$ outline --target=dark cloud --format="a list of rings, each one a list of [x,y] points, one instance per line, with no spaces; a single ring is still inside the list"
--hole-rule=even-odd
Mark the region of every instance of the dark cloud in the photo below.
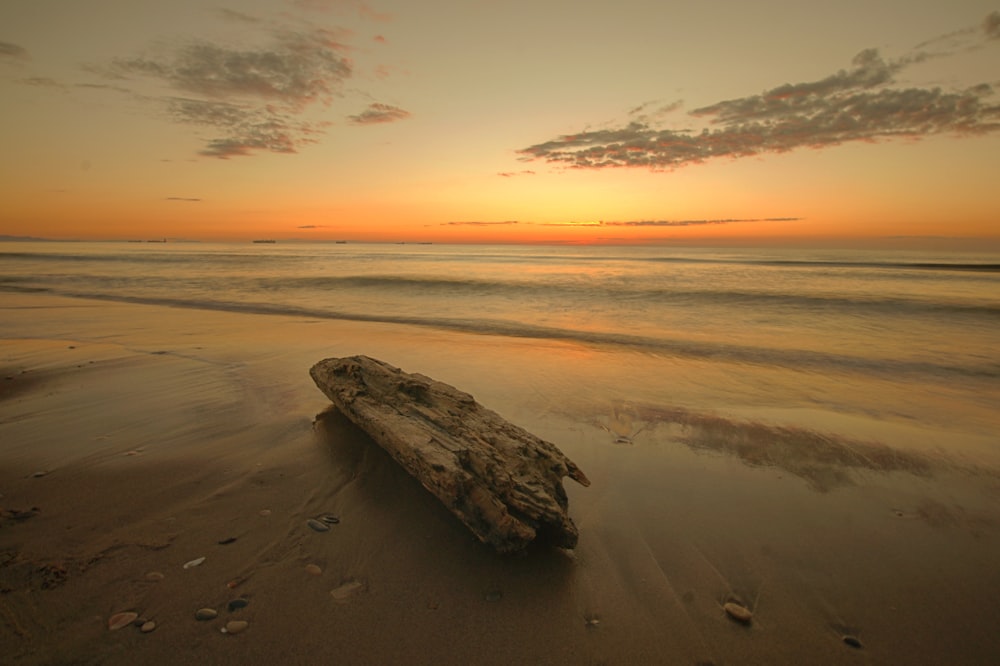
[[[311,143],[326,125],[301,119],[308,109],[329,105],[352,73],[351,62],[345,55],[347,48],[339,42],[332,30],[319,29],[306,32],[274,30],[268,47],[256,49],[236,49],[213,43],[198,41],[189,42],[159,57],[119,58],[100,71],[105,77],[120,80],[142,79],[160,82],[185,95],[149,98],[162,104],[169,116],[177,121],[214,128],[222,135],[208,139],[202,155],[224,158],[248,155],[258,151],[293,153],[302,145]]]
[[[0,41],[0,62],[7,59],[16,60],[27,60],[29,57],[28,51],[24,48],[16,44]]]
[[[929,56],[920,52],[897,61],[886,61],[872,48],[856,55],[850,68],[812,82],[782,85],[756,95],[718,102],[689,112],[687,117],[707,123],[700,131],[659,129],[646,114],[648,103],[631,110],[632,120],[619,128],[588,131],[560,137],[519,150],[523,160],[539,159],[576,168],[643,167],[655,170],[668,170],[719,158],[733,158],[784,152],[804,147],[820,148],[858,141],[875,141],[903,137],[916,138],[935,134],[980,135],[1000,130],[1000,106],[993,100],[993,87],[985,83],[962,90],[946,91],[939,88],[894,88],[895,76],[902,69]],[[1000,30],[1000,13],[993,13],[984,23],[984,32],[991,37]]]
[[[199,202],[203,199],[197,198],[181,197],[171,196],[164,199],[168,201],[193,202]]]
[[[389,123],[408,118],[412,115],[407,111],[398,107],[381,103],[372,103],[360,114],[349,116],[349,120],[354,124],[361,124],[363,125],[372,124]]]

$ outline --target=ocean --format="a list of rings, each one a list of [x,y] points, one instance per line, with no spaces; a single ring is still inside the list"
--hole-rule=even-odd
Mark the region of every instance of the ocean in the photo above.
[[[404,336],[415,329],[445,336],[441,353],[463,354],[459,339],[487,341],[499,374],[521,363],[525,343],[551,351],[552,365],[534,379],[534,389],[569,417],[596,419],[619,443],[642,444],[639,422],[657,419],[690,425],[695,416],[834,434],[903,449],[942,453],[978,464],[1000,459],[1000,254],[771,249],[705,249],[668,247],[522,246],[325,243],[179,243],[18,242],[0,244],[0,292],[43,293],[78,298],[160,305],[189,311],[210,310],[386,325]]]

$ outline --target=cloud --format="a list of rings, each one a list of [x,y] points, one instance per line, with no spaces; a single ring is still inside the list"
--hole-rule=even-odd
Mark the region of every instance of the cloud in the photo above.
[[[64,86],[53,79],[46,77],[28,77],[17,80],[17,82],[21,84],[39,87],[44,87],[63,88]]]
[[[407,111],[398,107],[381,103],[372,103],[360,114],[349,116],[349,120],[354,124],[368,125],[393,122],[408,118],[412,115]]]
[[[383,22],[391,20],[391,14],[375,10],[364,0],[286,0],[292,5],[303,10],[325,13],[334,12],[344,13],[346,12],[355,13],[359,16],[366,19]]]
[[[180,122],[213,128],[221,135],[209,139],[200,154],[222,158],[250,155],[259,151],[293,154],[301,146],[312,142],[328,123],[310,122],[302,117],[312,108],[329,106],[353,72],[351,62],[345,54],[348,49],[338,41],[334,31],[323,29],[300,32],[284,29],[271,30],[269,45],[255,49],[238,49],[203,41],[190,41],[156,57],[117,58],[103,69],[90,68],[113,80],[142,80],[163,84],[182,95],[147,96],[142,98],[160,104],[170,118]]]
[[[109,90],[124,93],[131,93],[131,90],[123,87],[106,84],[82,83],[76,83],[73,87],[101,90]]]
[[[565,222],[539,223],[540,226],[589,227],[681,227],[722,225],[738,223],[788,221],[797,221],[803,219],[798,217],[775,217],[773,218],[733,218],[711,219],[663,220],[598,221],[594,222]]]
[[[450,221],[452,222],[441,223],[441,226],[486,226],[509,225],[515,225],[520,223],[517,221]]]
[[[0,62],[7,60],[11,61],[20,60],[26,60],[30,57],[26,49],[16,44],[0,41]]]
[[[731,159],[764,154],[785,152],[800,148],[824,148],[849,142],[886,140],[900,137],[917,138],[936,134],[979,135],[1000,130],[1000,106],[993,101],[993,87],[986,83],[955,91],[945,91],[940,88],[893,88],[897,72],[927,57],[921,52],[895,61],[886,61],[873,48],[856,55],[850,68],[815,81],[782,85],[755,95],[723,101],[688,112],[689,119],[708,124],[698,129],[671,130],[657,127],[645,113],[647,104],[631,110],[632,119],[622,126],[562,136],[518,150],[522,160],[543,160],[576,168],[640,167],[656,170],[669,170],[721,158]],[[1000,14],[994,12],[984,23],[983,32],[991,39],[1000,29]]]
[[[251,24],[261,23],[261,19],[252,16],[238,11],[225,8],[217,8],[217,14],[221,17],[227,20],[238,23]]]
[[[165,58],[157,60],[147,58],[115,59],[111,69],[125,76],[131,75],[160,79],[177,90],[217,99],[234,96],[275,102],[297,111],[315,102],[329,103],[333,94],[351,74],[350,61],[341,54],[346,48],[334,40],[330,31],[319,29],[309,33],[279,32],[270,48],[254,50],[237,50],[207,42],[194,42],[187,44]]]
[[[987,39],[991,40],[1000,39],[1000,12],[995,11],[985,17],[982,23],[982,29]]]
[[[200,202],[203,200],[199,198],[178,197],[174,196],[164,198],[168,201],[193,202]]]
[[[521,171],[499,172],[496,175],[507,178],[519,176],[524,175],[535,175],[536,172],[532,170],[519,170]]]
[[[314,136],[322,132],[323,124],[295,120],[292,114],[284,113],[273,107],[235,104],[227,102],[217,102],[186,98],[174,98],[167,100],[167,111],[175,121],[218,128],[228,135],[209,140],[203,150],[199,151],[201,155],[226,159],[231,157],[252,155],[256,150],[278,153],[295,153],[299,146],[317,141]]]
[[[789,217],[783,218],[758,218],[736,219],[729,218],[723,219],[700,219],[678,220],[648,220],[599,222],[600,226],[650,227],[678,227],[724,225],[736,223],[771,221],[796,221],[803,218]]]

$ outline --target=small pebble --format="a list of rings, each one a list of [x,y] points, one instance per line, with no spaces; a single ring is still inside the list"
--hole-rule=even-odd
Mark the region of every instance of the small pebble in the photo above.
[[[153,631],[157,626],[155,621],[149,620],[141,625],[140,630],[143,633],[149,633]]]
[[[484,599],[489,602],[499,602],[502,598],[502,591],[494,589],[487,591],[484,595]]]
[[[45,476],[51,473],[47,470],[42,470],[44,471],[39,471],[32,474],[33,479],[34,478],[40,478]]]
[[[237,634],[245,630],[248,626],[248,622],[243,620],[235,620],[233,621],[229,621],[222,630],[222,633]]]
[[[201,565],[207,558],[203,556],[198,558],[197,558],[186,563],[183,566],[184,569],[189,569]]]
[[[162,581],[165,577],[163,573],[156,571],[151,571],[146,574],[145,577],[146,580],[152,582],[157,582]]]
[[[312,530],[319,532],[327,532],[330,526],[325,523],[315,519],[308,519],[307,524]]]
[[[363,589],[364,585],[362,582],[352,580],[344,583],[331,591],[331,595],[336,601],[340,602],[348,600],[349,598]]]
[[[129,625],[138,617],[138,614],[134,612],[120,612],[110,617],[108,621],[108,626],[109,630],[114,631]]]
[[[215,618],[219,615],[216,610],[209,608],[202,608],[197,610],[195,614],[195,618],[200,621],[205,621],[210,620]]]
[[[322,574],[322,569],[318,565],[314,564],[309,564],[305,566],[305,571],[310,574],[318,576]]]
[[[249,603],[247,599],[243,598],[237,598],[229,601],[227,605],[227,609],[231,612],[243,608],[247,607]]]
[[[752,621],[752,612],[741,605],[731,601],[724,604],[723,609],[728,616],[734,620],[743,624],[750,624]]]
[[[259,511],[259,515],[262,516],[270,516],[272,512],[271,511],[270,509],[263,509]]]
[[[235,578],[227,583],[227,588],[234,589],[246,581],[244,578]]]
[[[229,537],[219,541],[218,542],[219,545],[227,545],[233,543],[237,540],[237,537]]]
[[[845,635],[842,639],[845,644],[853,648],[857,649],[861,649],[863,646],[860,640],[856,637],[852,635]]]
[[[339,524],[340,520],[339,517],[335,516],[331,514],[326,514],[319,519],[328,525]]]

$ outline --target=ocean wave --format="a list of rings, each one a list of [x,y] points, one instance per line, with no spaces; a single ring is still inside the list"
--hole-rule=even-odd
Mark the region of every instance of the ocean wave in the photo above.
[[[921,298],[854,296],[737,290],[724,290],[677,288],[670,289],[608,282],[573,282],[475,279],[471,278],[440,278],[424,276],[373,275],[350,275],[346,276],[328,276],[260,278],[255,285],[263,291],[278,292],[305,290],[330,291],[353,289],[403,293],[429,299],[452,295],[486,296],[497,295],[509,297],[544,298],[557,302],[573,299],[589,302],[601,301],[612,303],[631,301],[662,305],[710,305],[753,308],[760,306],[796,311],[833,310],[918,314],[962,314],[1000,316],[1000,300],[994,303],[949,301],[944,302]]]
[[[588,345],[624,347],[635,351],[661,353],[673,356],[733,363],[783,367],[802,371],[845,372],[887,376],[897,378],[902,375],[947,376],[993,379],[1000,377],[1000,362],[986,362],[973,366],[917,360],[866,357],[835,353],[777,347],[759,347],[727,343],[697,341],[606,331],[593,331],[545,326],[518,321],[486,318],[461,318],[390,315],[341,311],[272,303],[241,302],[80,292],[59,290],[59,295],[97,300],[260,315],[298,316],[319,319],[416,326],[474,334],[569,342]],[[1,290],[22,291],[23,287],[0,285]]]

